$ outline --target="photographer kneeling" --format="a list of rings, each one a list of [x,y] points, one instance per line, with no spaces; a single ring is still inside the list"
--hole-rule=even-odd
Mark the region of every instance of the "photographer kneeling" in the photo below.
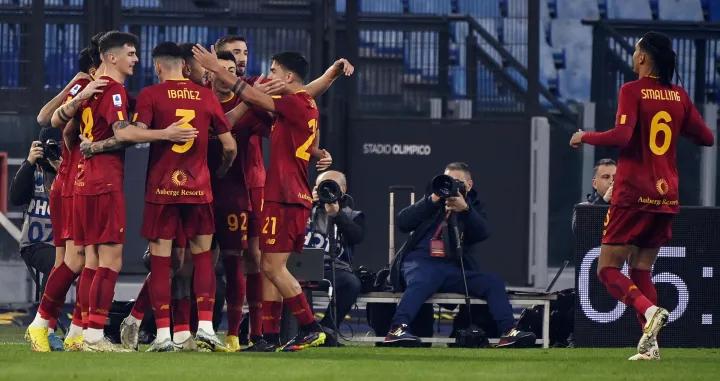
[[[355,246],[363,241],[365,228],[363,212],[353,210],[348,204],[349,197],[346,193],[347,189],[345,176],[339,171],[328,171],[319,175],[312,193],[314,205],[308,223],[304,247],[325,249],[324,268],[324,278],[332,281],[333,265],[332,254],[337,255],[335,262],[335,282],[333,286],[336,297],[337,324],[338,328],[347,314],[355,303],[361,290],[361,283],[358,277],[353,273],[352,256]],[[324,317],[319,323],[328,334],[324,346],[335,346],[333,333],[336,325],[332,321],[331,304],[329,304]],[[336,248],[331,252],[329,230],[330,222],[334,223]]]
[[[416,345],[421,341],[409,331],[409,326],[420,308],[432,295],[439,292],[465,294],[464,282],[461,261],[464,265],[468,291],[471,296],[486,299],[489,309],[502,335],[498,347],[525,347],[535,343],[535,334],[517,330],[504,282],[499,276],[478,271],[479,267],[470,255],[473,246],[487,239],[490,231],[483,205],[472,188],[473,184],[468,166],[463,163],[451,163],[446,168],[444,177],[438,176],[433,181],[432,191],[416,203],[403,209],[397,216],[396,223],[401,232],[412,233],[392,261],[390,278],[395,290],[404,292],[392,321],[391,328],[385,339],[385,343]],[[459,252],[457,238],[465,255]]]

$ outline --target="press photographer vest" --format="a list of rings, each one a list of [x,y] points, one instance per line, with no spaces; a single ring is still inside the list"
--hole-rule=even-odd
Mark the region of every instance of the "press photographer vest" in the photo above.
[[[36,166],[34,173],[34,179],[33,196],[25,211],[25,216],[20,243],[20,250],[28,246],[40,243],[45,243],[53,245],[53,232],[50,220],[50,213],[49,194],[45,187],[45,183],[44,172]]]
[[[305,248],[323,249],[326,252],[325,259],[326,263],[331,261],[330,252],[330,238],[328,235],[328,222],[329,218],[324,209],[314,206],[312,210],[306,226],[306,234],[304,244]],[[339,252],[338,259],[340,265],[350,268],[352,264],[352,249],[338,239],[336,233],[335,241]],[[344,213],[352,220],[362,213],[359,211],[355,211],[347,207],[341,210],[341,213]],[[334,230],[337,232],[337,228]]]

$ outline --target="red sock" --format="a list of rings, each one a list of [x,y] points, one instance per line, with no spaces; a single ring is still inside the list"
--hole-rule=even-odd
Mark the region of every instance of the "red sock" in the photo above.
[[[630,268],[629,271],[630,278],[642,293],[652,304],[657,305],[658,299],[657,293],[651,277],[650,271]],[[644,329],[645,321],[645,315],[638,312],[637,314],[640,324]]]
[[[151,255],[151,265],[152,271],[149,275],[149,292],[157,328],[170,328],[170,314],[171,292],[170,278],[171,262],[171,257],[162,257],[155,255]]]
[[[65,300],[65,298],[76,276],[76,274],[63,262],[52,270],[49,275],[43,296],[38,309],[40,316],[44,319],[51,320],[58,317]]]
[[[263,333],[262,328],[263,317],[262,304],[262,275],[259,273],[251,273],[247,275],[247,297],[250,319],[250,337],[261,337]]]
[[[190,299],[173,299],[172,302],[173,332],[175,333],[179,332],[190,331],[190,321],[192,304]]]
[[[245,279],[243,271],[243,264],[241,256],[226,256],[222,258],[226,276],[226,295],[227,305],[228,335],[238,336],[240,325],[242,318],[242,310],[244,302],[245,292]]]
[[[301,293],[291,298],[284,299],[283,303],[288,306],[288,307],[292,313],[297,319],[300,326],[306,326],[312,324],[314,321],[314,316],[312,311],[308,304],[305,294]]]
[[[48,328],[54,330],[56,329],[56,318],[53,318],[49,320],[49,324]]]
[[[648,308],[652,307],[653,303],[645,297],[635,284],[621,273],[620,269],[612,267],[605,267],[600,271],[599,276],[600,281],[604,284],[609,293],[615,298],[627,305],[634,307],[637,312],[644,315]]]
[[[213,307],[215,294],[213,285],[215,284],[215,275],[210,250],[202,253],[192,255],[194,263],[193,287],[197,303],[198,317],[198,321],[212,321],[213,313]]]
[[[72,324],[79,327],[82,327],[83,323],[82,322],[82,311],[81,306],[79,301],[80,299],[80,284],[79,279],[76,285],[76,295],[75,300],[76,300],[73,313]]]
[[[130,314],[135,318],[140,321],[142,321],[149,305],[151,305],[151,297],[149,289],[149,286],[151,274],[148,274],[137,297],[134,305],[132,310]],[[151,260],[152,263],[152,257]]]
[[[82,325],[83,329],[87,329],[89,324],[90,294],[90,290],[95,276],[97,271],[96,269],[90,269],[85,267],[82,272],[80,277],[79,288],[79,296],[77,300],[80,303],[82,320]]]
[[[113,301],[115,285],[118,277],[118,273],[108,268],[101,267],[97,270],[90,289],[90,301],[88,323],[88,328],[93,329],[104,329],[111,306]]]

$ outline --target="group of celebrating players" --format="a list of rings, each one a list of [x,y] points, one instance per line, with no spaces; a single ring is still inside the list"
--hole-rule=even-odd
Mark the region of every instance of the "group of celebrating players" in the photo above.
[[[162,42],[152,50],[154,69],[161,83],[144,88],[134,100],[123,86],[137,62],[138,37],[130,33],[111,31],[95,35],[78,59],[83,71],[47,107],[53,107],[52,127],[64,128],[62,162],[50,192],[51,213],[57,262],[49,276],[38,311],[26,334],[33,351],[50,352],[48,330],[58,316],[72,283],[79,277],[73,320],[64,341],[65,351],[121,352],[138,350],[138,332],[145,310],[151,305],[158,335],[148,351],[204,350],[230,352],[240,351],[238,335],[245,295],[248,301],[252,343],[245,351],[295,351],[322,344],[327,336],[318,325],[300,286],[284,266],[291,252],[301,252],[312,201],[308,178],[309,161],[314,156],[321,171],[333,162],[329,152],[319,149],[319,112],[314,98],[324,93],[338,77],[352,75],[354,68],[346,59],[337,60],[321,77],[304,86],[310,65],[300,53],[285,52],[274,55],[268,77],[245,78],[248,52],[245,37],[232,35],[221,37],[209,51],[199,44]],[[103,331],[113,300],[115,284],[122,265],[122,250],[125,237],[125,209],[123,193],[124,149],[136,143],[151,143],[146,181],[145,202],[141,235],[149,241],[151,270],[137,298],[132,313],[121,323],[121,345],[110,342]],[[224,344],[218,339],[212,323],[215,291],[214,267],[221,257],[227,278],[228,333]],[[284,304],[298,320],[299,334],[282,346],[279,341],[280,317]],[[270,138],[270,164],[266,175],[261,150],[261,138]]]

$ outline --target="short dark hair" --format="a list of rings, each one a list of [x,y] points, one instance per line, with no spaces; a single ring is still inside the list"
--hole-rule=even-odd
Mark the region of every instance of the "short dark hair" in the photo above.
[[[182,51],[180,47],[175,43],[166,41],[160,43],[153,48],[151,55],[153,59],[162,58],[173,58],[178,60],[182,59]]]
[[[676,54],[673,48],[671,39],[667,36],[661,33],[651,31],[645,34],[638,43],[639,47],[647,54],[651,57],[653,64],[653,73],[657,76],[660,83],[667,87],[671,87],[673,78],[677,70],[677,63]]]
[[[99,43],[100,53],[104,54],[111,49],[124,47],[126,45],[130,45],[137,48],[139,46],[139,42],[138,37],[133,34],[125,32],[115,31],[110,32],[106,33],[100,38]]]
[[[188,59],[190,59],[194,58],[194,53],[193,55],[192,49],[195,45],[195,43],[186,42],[184,43],[179,43],[178,46],[180,48],[181,54],[182,59],[186,61],[187,64]]]
[[[215,49],[218,50],[224,50],[220,48],[225,45],[233,42],[240,41],[247,43],[247,39],[244,36],[240,35],[234,35],[230,34],[219,38],[216,42],[215,45]]]
[[[89,74],[90,69],[93,67],[94,63],[90,53],[90,49],[91,48],[87,47],[82,49],[79,55],[78,62],[78,70],[84,73]]]
[[[283,52],[272,55],[270,60],[276,62],[285,69],[294,73],[299,79],[302,82],[308,74],[309,70],[309,64],[306,58],[300,52]]]
[[[98,68],[102,63],[99,44],[100,39],[108,32],[104,31],[98,33],[92,37],[88,46],[89,52],[95,68]]]
[[[220,50],[222,51],[217,51],[216,54],[218,60],[226,60],[231,61],[236,64],[236,60],[233,54],[229,51],[225,50]]]
[[[603,158],[598,161],[595,165],[593,175],[593,179],[597,174],[597,172],[600,166],[617,166],[617,162],[615,160],[608,158]]]
[[[462,162],[455,162],[448,164],[445,169],[448,171],[461,171],[465,173],[468,177],[469,178],[471,178],[471,175],[469,167],[466,163]]]

